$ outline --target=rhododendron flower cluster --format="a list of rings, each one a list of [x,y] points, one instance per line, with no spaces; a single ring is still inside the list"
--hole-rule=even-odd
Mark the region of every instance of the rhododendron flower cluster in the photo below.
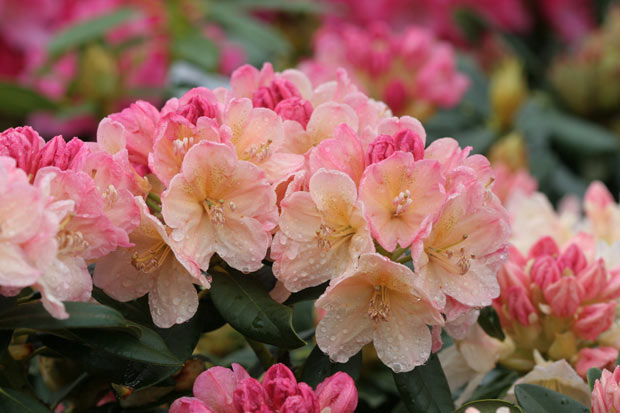
[[[339,372],[327,378],[317,386],[315,390],[305,383],[297,381],[291,370],[283,364],[275,364],[268,369],[260,382],[250,376],[242,366],[232,363],[232,370],[222,367],[212,367],[198,376],[193,387],[194,397],[183,397],[175,401],[170,408],[170,413],[211,413],[275,412],[290,413],[354,413],[358,400],[357,391],[353,379],[345,373]]]
[[[58,242],[56,261],[67,266],[66,274],[49,264],[32,261],[30,231],[15,239],[7,235],[14,259],[2,279],[21,279],[1,284],[6,289],[31,285],[59,307],[63,300],[88,300],[92,284],[85,264],[95,262],[93,283],[117,301],[128,301],[147,295],[155,325],[166,328],[189,320],[198,308],[198,290],[210,287],[209,269],[215,264],[248,273],[259,270],[270,259],[279,297],[327,282],[329,286],[315,304],[326,312],[315,333],[319,348],[335,361],[344,362],[372,341],[380,359],[395,372],[408,371],[424,363],[440,343],[438,334],[444,326],[449,333],[461,337],[476,319],[478,308],[489,305],[499,294],[496,272],[507,257],[509,217],[493,191],[493,172],[487,159],[447,137],[426,145],[426,132],[419,121],[409,116],[395,117],[383,103],[370,99],[356,88],[343,70],[336,79],[313,87],[308,77],[296,69],[276,73],[268,63],[261,70],[246,65],[233,72],[230,89],[197,88],[167,102],[160,111],[143,101],[100,121],[96,144],[87,145],[76,139],[67,143],[59,136],[46,144],[29,128],[5,131],[0,142],[0,154],[10,157],[6,166],[16,178],[6,182],[21,196],[35,199],[28,204],[50,223],[50,242]],[[47,279],[80,292],[52,295]],[[16,277],[21,263],[25,276]],[[67,314],[50,310],[56,317]]]
[[[385,101],[395,114],[427,118],[438,108],[452,107],[460,101],[469,84],[468,78],[457,71],[454,51],[449,44],[438,41],[432,33],[420,27],[411,26],[398,33],[393,32],[388,26],[380,23],[374,23],[365,28],[342,23],[324,26],[315,36],[315,53],[312,59],[301,64],[301,69],[306,72],[315,84],[335,78],[337,68],[343,67],[348,71],[356,85],[363,91],[373,98]]]
[[[620,367],[615,367],[614,371],[606,370],[608,369],[603,370],[601,377],[595,381],[592,393],[591,406],[591,413],[605,413],[617,411],[620,411]]]

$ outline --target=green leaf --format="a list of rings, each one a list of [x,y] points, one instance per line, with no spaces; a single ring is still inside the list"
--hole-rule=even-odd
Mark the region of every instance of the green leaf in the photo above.
[[[325,7],[320,3],[308,1],[295,1],[291,2],[290,0],[237,0],[234,4],[239,7],[254,11],[256,10],[261,11],[269,10],[293,13],[310,13],[315,14],[325,11]]]
[[[219,50],[211,40],[200,34],[196,33],[194,34],[186,35],[175,39],[172,46],[172,50],[175,56],[179,59],[184,60],[197,65],[207,70],[216,70],[219,60]]]
[[[4,413],[49,413],[52,411],[47,408],[37,400],[26,394],[7,388],[0,388],[0,411]]]
[[[314,388],[325,379],[339,371],[345,372],[355,380],[359,379],[362,363],[362,353],[361,351],[352,357],[345,363],[335,363],[331,362],[328,356],[323,353],[317,345],[313,349],[304,365],[301,380]]]
[[[476,400],[465,404],[455,411],[454,413],[464,413],[468,407],[472,407],[477,409],[481,413],[496,413],[497,409],[503,407],[507,407],[510,413],[521,413],[523,412],[521,408],[511,403],[501,400]]]
[[[65,307],[70,316],[67,320],[60,320],[51,316],[39,301],[22,304],[0,313],[0,330],[7,330],[19,328],[41,329],[48,330],[92,328],[107,328],[124,330],[134,335],[139,335],[141,331],[139,327],[125,319],[119,312],[109,307],[95,303],[75,302],[66,302]]]
[[[515,395],[520,406],[525,413],[556,413],[560,412],[573,413],[588,413],[590,409],[571,398],[562,394],[538,385],[522,383],[515,387]]]
[[[292,349],[303,346],[305,342],[298,336],[292,325],[292,309],[273,300],[257,280],[253,279],[251,275],[243,274],[231,268],[227,271],[214,269],[210,271],[213,279],[211,290],[211,296],[216,308],[225,320],[234,328],[241,333],[254,340],[284,348]]]
[[[0,114],[11,117],[23,117],[35,111],[42,110],[52,110],[56,109],[57,105],[46,97],[31,89],[14,84],[0,82]]]
[[[591,367],[587,372],[587,381],[591,392],[593,390],[594,384],[596,380],[600,378],[602,374],[602,370],[598,368],[594,367]]]
[[[545,116],[544,120],[551,135],[552,141],[559,145],[585,156],[597,154],[605,154],[611,152],[617,152],[620,147],[620,141],[615,134],[593,123],[556,111],[552,111]]]
[[[500,322],[499,317],[495,310],[491,305],[481,309],[480,314],[478,319],[478,323],[481,327],[489,336],[493,337],[502,341],[505,339],[505,335],[502,329]]]
[[[133,9],[129,8],[120,8],[115,11],[74,25],[56,34],[50,41],[48,45],[48,53],[53,57],[57,57],[70,50],[100,38],[110,30],[126,22],[135,17],[135,13]]]
[[[433,353],[425,365],[419,366],[410,372],[393,374],[394,380],[402,399],[410,412],[415,413],[437,413],[450,412],[454,410],[454,406],[448,384],[437,355]]]
[[[292,294],[284,303],[286,305],[291,305],[300,302],[315,300],[321,296],[326,289],[330,282],[326,282],[317,286],[311,287]]]
[[[513,384],[520,376],[517,372],[505,369],[502,367],[496,367],[495,369],[488,373],[488,379],[487,377],[482,381],[487,383],[486,384],[482,384],[477,387],[470,398],[471,401],[483,399],[489,399],[502,398]]]

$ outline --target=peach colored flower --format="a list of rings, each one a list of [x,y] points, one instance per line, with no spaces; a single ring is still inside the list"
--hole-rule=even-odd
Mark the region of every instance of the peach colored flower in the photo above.
[[[202,270],[207,270],[211,256],[216,253],[231,266],[245,272],[255,271],[260,268],[271,240],[270,231],[275,227],[277,218],[276,197],[275,193],[266,180],[264,172],[249,162],[238,160],[233,150],[227,145],[206,141],[194,145],[187,153],[181,167],[181,172],[172,179],[168,188],[162,195],[162,214],[167,225],[172,229],[171,238],[179,243],[181,252],[195,261]]]
[[[372,341],[381,361],[395,372],[409,371],[426,362],[431,352],[431,335],[428,325],[443,325],[443,318],[425,292],[416,288],[414,284],[416,276],[408,267],[394,262],[379,254],[369,253],[361,256],[357,267],[333,282],[323,295],[316,301],[316,306],[327,311],[316,328],[316,338],[318,346],[336,362],[344,363],[366,344]]]
[[[394,251],[398,245],[405,248],[427,235],[438,214],[441,210],[446,199],[443,185],[445,181],[440,172],[440,166],[438,162],[429,160],[414,161],[412,153],[399,151],[383,161],[370,165],[365,171],[360,184],[360,195],[365,207],[366,217],[370,225],[374,237],[387,251]]]
[[[475,175],[471,175],[460,186],[460,193],[451,195],[429,236],[421,243],[412,247],[412,255],[415,268],[420,274],[420,287],[443,306],[447,295],[466,305],[479,307],[491,304],[492,299],[499,295],[499,287],[496,276],[496,272],[507,257],[505,251],[510,231],[508,216],[498,199],[477,181]]]
[[[280,229],[273,241],[271,256],[275,261],[273,268],[274,274],[289,291],[298,291],[338,277],[355,266],[358,258],[363,253],[374,251],[374,247],[354,182],[342,172],[321,169],[310,178],[308,192],[295,192],[287,196],[281,203],[282,212],[279,223]]]
[[[152,319],[157,326],[165,328],[188,321],[195,313],[198,306],[198,299],[194,283],[209,288],[209,283],[201,273],[197,265],[179,253],[177,243],[169,238],[169,229],[150,213],[146,204],[140,196],[135,198],[141,214],[140,225],[130,234],[130,240],[133,246],[129,248],[121,248],[97,261],[93,278],[94,284],[105,291],[111,297],[122,302],[131,301],[148,293]]]

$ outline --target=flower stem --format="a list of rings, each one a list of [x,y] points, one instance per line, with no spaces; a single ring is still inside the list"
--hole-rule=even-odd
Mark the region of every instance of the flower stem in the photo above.
[[[391,259],[394,261],[398,261],[398,260],[402,255],[404,253],[407,251],[407,248],[406,248],[399,247],[395,249],[391,255]]]
[[[245,337],[248,343],[256,355],[262,366],[266,371],[269,367],[275,363],[273,356],[268,349],[265,344],[256,341],[249,338]]]
[[[161,212],[162,209],[160,204],[156,203],[155,201],[148,197],[146,199],[146,203],[151,211],[160,212]]]
[[[147,198],[149,198],[159,204],[161,204],[161,200],[160,196],[152,192],[148,192],[150,193],[147,196]]]
[[[394,261],[403,264],[407,263],[408,262],[412,261],[412,259],[411,255],[407,255],[407,256],[402,257]]]

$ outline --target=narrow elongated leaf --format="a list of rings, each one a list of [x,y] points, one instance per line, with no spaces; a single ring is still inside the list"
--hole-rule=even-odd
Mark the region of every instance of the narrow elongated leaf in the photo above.
[[[544,119],[551,134],[552,140],[558,144],[582,155],[605,154],[611,152],[617,152],[620,147],[620,143],[615,134],[593,123],[555,111],[551,111]]]
[[[0,411],[4,413],[49,413],[52,411],[47,408],[37,400],[24,393],[7,388],[0,388]]]
[[[485,332],[490,336],[498,339],[503,341],[505,339],[505,335],[501,327],[499,317],[495,310],[492,306],[488,306],[481,309],[480,314],[478,319],[478,323]]]
[[[404,403],[409,411],[413,413],[438,413],[451,412],[455,409],[447,381],[437,355],[433,354],[429,359],[425,365],[419,366],[410,372],[393,374],[395,383]]]
[[[355,380],[359,378],[362,362],[362,353],[361,351],[354,356],[350,358],[348,362],[344,363],[335,363],[331,362],[328,356],[323,353],[317,345],[313,349],[305,363],[302,375],[302,381],[314,388],[325,379],[339,371],[345,372]]]
[[[134,10],[130,8],[120,8],[115,11],[74,25],[56,34],[50,41],[48,47],[48,52],[52,57],[56,57],[72,49],[97,39],[101,37],[110,30],[132,19],[136,14]]]
[[[560,412],[573,413],[588,413],[590,409],[573,399],[560,393],[554,391],[541,386],[523,383],[516,386],[515,393],[517,400],[520,406],[525,413],[556,413]]]
[[[30,113],[39,110],[53,110],[58,107],[54,102],[37,92],[31,89],[14,84],[0,82],[0,114],[11,117],[23,117]]]
[[[181,37],[180,37],[173,42],[172,50],[176,57],[197,65],[205,69],[210,70],[216,69],[219,59],[219,51],[213,42],[204,36],[199,34],[193,34]]]
[[[60,320],[52,317],[39,301],[16,306],[0,313],[0,330],[7,330],[20,328],[43,329],[47,330],[93,328],[108,328],[125,330],[136,336],[140,334],[140,328],[127,320],[115,309],[95,303],[75,302],[65,302],[65,307],[70,316],[67,320]]]
[[[587,381],[591,392],[593,390],[594,384],[596,380],[600,378],[602,374],[602,370],[598,368],[595,367],[591,368],[587,371]]]
[[[506,412],[515,413],[521,413],[523,412],[521,408],[511,403],[507,402],[503,400],[477,400],[465,404],[455,411],[454,413],[465,413],[468,408],[472,407],[476,409],[481,413],[495,413],[502,407],[510,409]]]
[[[224,319],[234,328],[251,339],[270,344],[283,348],[297,348],[302,346],[306,343],[298,336],[292,325],[292,309],[273,300],[258,281],[249,276],[232,269],[226,271],[213,269],[210,273],[214,279],[211,288],[211,296],[216,308]]]

